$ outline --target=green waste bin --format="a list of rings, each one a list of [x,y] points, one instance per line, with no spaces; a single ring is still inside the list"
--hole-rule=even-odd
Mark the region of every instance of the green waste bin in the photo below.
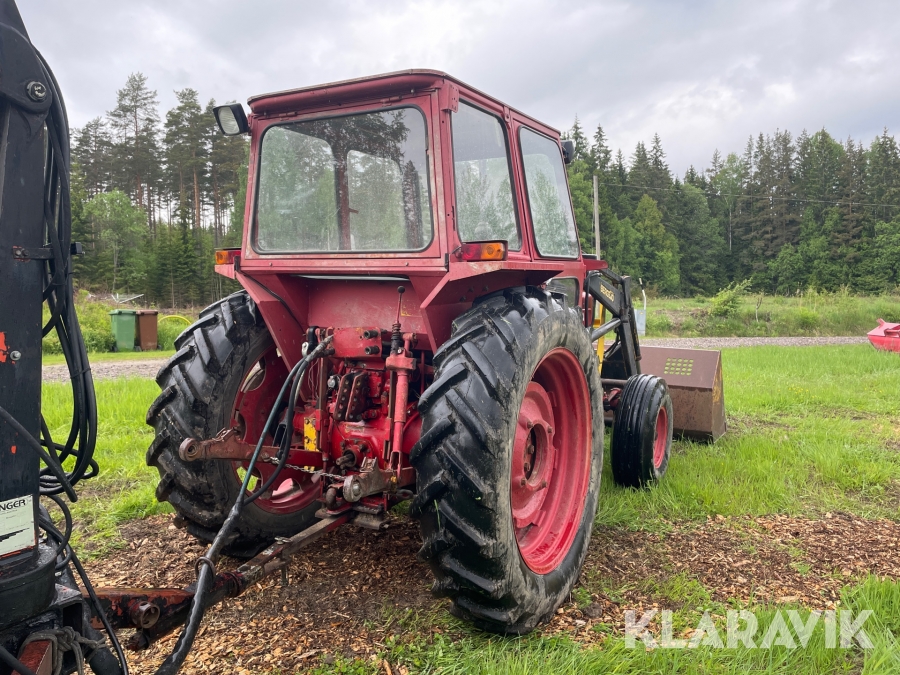
[[[111,318],[112,330],[115,340],[116,351],[123,352],[129,352],[134,351],[135,344],[136,324],[136,310],[118,309],[109,312]]]

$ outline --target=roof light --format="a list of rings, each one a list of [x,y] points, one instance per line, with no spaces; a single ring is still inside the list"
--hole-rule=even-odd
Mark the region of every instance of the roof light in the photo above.
[[[240,257],[240,249],[234,248],[236,249],[220,249],[215,251],[215,265],[233,265],[236,259]]]
[[[505,241],[492,241],[488,242],[476,242],[464,243],[457,250],[457,254],[462,261],[494,261],[505,260],[507,256],[507,245]]]

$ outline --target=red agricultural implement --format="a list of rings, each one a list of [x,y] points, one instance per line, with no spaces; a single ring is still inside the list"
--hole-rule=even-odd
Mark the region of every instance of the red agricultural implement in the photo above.
[[[574,150],[555,130],[442,73],[422,69],[254,97],[248,117],[239,103],[215,109],[223,133],[249,136],[249,175],[243,246],[216,252],[216,270],[244,288],[207,308],[176,341],[177,352],[156,376],[162,390],[146,415],[156,434],[145,458],[161,474],[156,496],[175,507],[176,523],[211,546],[198,563],[198,582],[186,589],[100,589],[78,605],[77,635],[92,634],[87,619],[111,629],[136,628],[130,647],[140,649],[185,623],[175,650],[158,672],[175,673],[189,651],[205,609],[284,567],[295,552],[339,525],[383,528],[388,510],[404,500],[422,528],[421,558],[434,572],[434,593],[453,599],[453,612],[490,631],[521,634],[551,616],[571,591],[587,553],[603,469],[604,420],[612,424],[611,463],[614,481],[629,487],[650,486],[667,472],[673,433],[713,440],[726,430],[719,352],[640,348],[631,301],[631,281],[580,250],[564,166]],[[92,476],[90,453],[46,440],[43,445],[78,458],[79,478]],[[67,570],[68,540],[43,518],[41,527],[60,543],[49,559]],[[0,637],[3,658],[29,634],[12,627]],[[82,343],[71,372],[92,391]],[[221,554],[250,559],[235,571],[218,571]],[[71,493],[73,472],[39,484]],[[50,473],[62,471],[60,460],[42,455]],[[0,496],[19,497],[27,480]],[[48,206],[32,215],[62,213]],[[18,336],[0,354],[13,354]],[[37,479],[37,453],[28,464]],[[66,625],[64,602],[56,624]]]
[[[887,351],[892,351],[900,353],[900,323],[887,323],[882,319],[878,319],[878,326],[868,333],[868,338],[871,344],[877,349]]]

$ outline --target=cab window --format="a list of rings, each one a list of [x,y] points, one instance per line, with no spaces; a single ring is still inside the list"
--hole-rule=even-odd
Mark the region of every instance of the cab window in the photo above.
[[[519,135],[529,204],[537,249],[542,256],[553,257],[578,257],[579,245],[561,152],[556,142],[523,126]]]
[[[505,240],[510,250],[520,250],[521,244],[516,219],[506,136],[499,119],[470,105],[460,102],[458,111],[452,118],[453,149],[456,192],[456,216],[458,232],[461,241],[482,241]]]

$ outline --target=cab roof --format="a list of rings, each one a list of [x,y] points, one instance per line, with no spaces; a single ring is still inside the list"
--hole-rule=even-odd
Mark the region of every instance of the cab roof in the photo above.
[[[443,87],[450,83],[455,84],[463,94],[470,91],[499,105],[507,107],[536,124],[560,134],[558,130],[518,110],[442,71],[426,69],[411,69],[281,91],[253,96],[247,100],[253,113],[263,115],[300,111],[310,108],[317,108],[326,105],[341,104],[381,97],[390,97]]]

